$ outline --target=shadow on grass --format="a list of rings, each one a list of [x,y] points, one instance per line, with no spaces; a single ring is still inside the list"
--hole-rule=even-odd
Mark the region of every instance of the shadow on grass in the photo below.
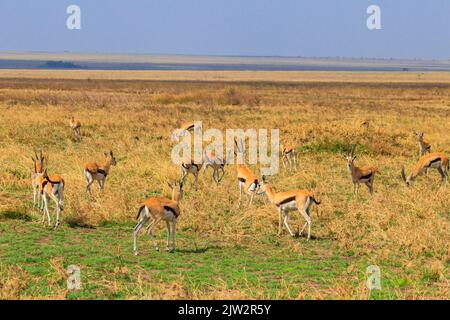
[[[28,213],[20,211],[14,211],[8,210],[6,211],[1,211],[0,214],[0,220],[3,219],[11,219],[18,220],[31,221],[32,219],[30,215]]]
[[[205,246],[207,247],[202,247],[191,249],[181,249],[177,248],[176,251],[176,252],[181,253],[205,253],[212,249],[212,250],[217,249],[222,249],[222,247],[218,246]]]

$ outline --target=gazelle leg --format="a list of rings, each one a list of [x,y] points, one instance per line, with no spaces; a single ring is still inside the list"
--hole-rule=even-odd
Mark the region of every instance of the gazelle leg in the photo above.
[[[297,169],[297,165],[296,154],[294,150],[293,152],[293,158],[295,169],[296,171]]]
[[[284,223],[286,227],[288,230],[288,231],[293,238],[295,235],[291,230],[288,224],[288,222],[289,216],[287,211],[285,211],[284,214]]]
[[[166,251],[170,251],[170,241],[171,229],[170,222],[168,221],[166,221],[167,231],[167,238],[166,247]]]
[[[155,240],[152,234],[152,230],[155,225],[162,219],[160,218],[153,220],[151,224],[147,229],[147,232],[149,237],[152,241],[154,245],[156,250],[159,251],[158,243]]]
[[[256,192],[252,192],[250,196],[249,205],[250,207],[251,205],[253,200],[254,194]]]
[[[441,181],[444,182],[446,181],[446,174],[445,169],[442,168],[444,167],[438,167],[437,169],[441,176]]]
[[[175,251],[175,241],[176,227],[176,223],[177,221],[175,217],[174,220],[172,222],[172,251]]]
[[[242,189],[243,187],[241,182],[237,182],[239,183],[239,196],[238,205],[240,208],[242,197]]]
[[[301,210],[299,209],[300,214],[305,218],[306,222],[308,225],[308,233],[307,240],[311,239],[310,238],[311,226],[311,219],[307,212],[303,210]],[[300,237],[301,233],[301,231],[299,234]],[[303,232],[303,229],[302,230]]]
[[[135,227],[134,229],[133,236],[133,253],[136,257],[138,254],[137,241],[137,237],[139,232],[147,220],[147,219],[142,218]]]
[[[44,210],[47,216],[48,226],[52,225],[51,224],[51,219],[48,207],[48,196],[46,193],[44,196]]]
[[[278,231],[278,235],[281,235],[282,231],[282,219],[283,221],[282,216],[283,211],[281,207],[282,206],[278,207],[279,217]]]

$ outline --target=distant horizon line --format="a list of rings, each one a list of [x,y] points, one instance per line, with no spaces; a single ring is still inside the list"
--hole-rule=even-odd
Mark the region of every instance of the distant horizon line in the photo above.
[[[0,50],[0,55],[3,54],[68,54],[91,55],[100,55],[123,56],[164,56],[197,57],[238,58],[270,58],[293,59],[321,59],[358,60],[376,60],[393,61],[391,60],[400,61],[450,61],[450,58],[423,58],[417,57],[413,58],[385,57],[366,57],[344,56],[323,56],[279,55],[245,55],[223,54],[212,54],[190,53],[137,53],[123,52],[119,53],[115,52],[98,52],[100,51],[93,52],[71,51],[66,50],[62,51],[52,51],[30,50],[23,51],[13,50]]]

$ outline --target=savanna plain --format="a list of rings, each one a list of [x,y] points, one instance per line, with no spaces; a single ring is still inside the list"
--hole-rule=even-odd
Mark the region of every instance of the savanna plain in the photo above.
[[[424,132],[434,151],[450,154],[450,75],[430,73],[329,73],[161,72],[133,73],[82,71],[28,71],[20,73],[0,70],[0,299],[445,299],[449,299],[450,185],[442,185],[436,169],[419,177],[409,189],[399,175],[403,164],[409,172],[418,159],[419,147],[412,130]],[[282,143],[294,146],[297,152],[298,169],[281,170],[269,179],[275,190],[310,189],[322,203],[312,207],[312,236],[308,242],[304,236],[293,238],[284,230],[281,236],[277,235],[278,215],[274,205],[257,196],[251,207],[238,205],[238,188],[235,165],[226,165],[224,178],[218,186],[214,182],[210,170],[200,175],[198,188],[194,188],[192,176],[188,177],[177,226],[177,250],[173,253],[156,251],[143,231],[139,237],[140,255],[132,255],[132,234],[141,201],[152,196],[171,196],[167,183],[180,178],[180,168],[172,163],[170,155],[174,143],[170,138],[172,131],[184,123],[202,120],[204,128],[279,128]],[[33,206],[31,179],[33,150],[42,150],[48,158],[47,166],[50,174],[61,174],[65,181],[62,224],[54,230],[40,224],[41,213]],[[372,197],[362,185],[359,194],[353,196],[351,179],[342,155],[355,143],[357,156],[356,164],[378,167]],[[110,169],[103,194],[94,185],[92,195],[86,194],[83,168],[86,162],[103,159],[103,152],[112,149],[118,164]],[[68,291],[66,270],[69,265],[80,266],[81,289]],[[368,290],[366,268],[371,265],[380,267],[381,289]],[[81,121],[81,138],[74,137],[68,125],[72,115]],[[165,224],[161,223],[153,233],[162,245],[166,236]],[[297,212],[291,212],[290,225],[296,230],[304,222]],[[54,222],[55,205],[51,202],[50,210]],[[252,165],[253,172],[259,174],[259,166]],[[369,127],[360,126],[365,119],[369,121]]]

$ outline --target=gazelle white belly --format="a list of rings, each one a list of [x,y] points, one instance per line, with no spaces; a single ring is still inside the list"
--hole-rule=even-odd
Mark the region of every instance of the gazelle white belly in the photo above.
[[[297,204],[295,200],[288,202],[281,205],[280,206],[282,210],[286,212],[293,211],[297,210]]]

